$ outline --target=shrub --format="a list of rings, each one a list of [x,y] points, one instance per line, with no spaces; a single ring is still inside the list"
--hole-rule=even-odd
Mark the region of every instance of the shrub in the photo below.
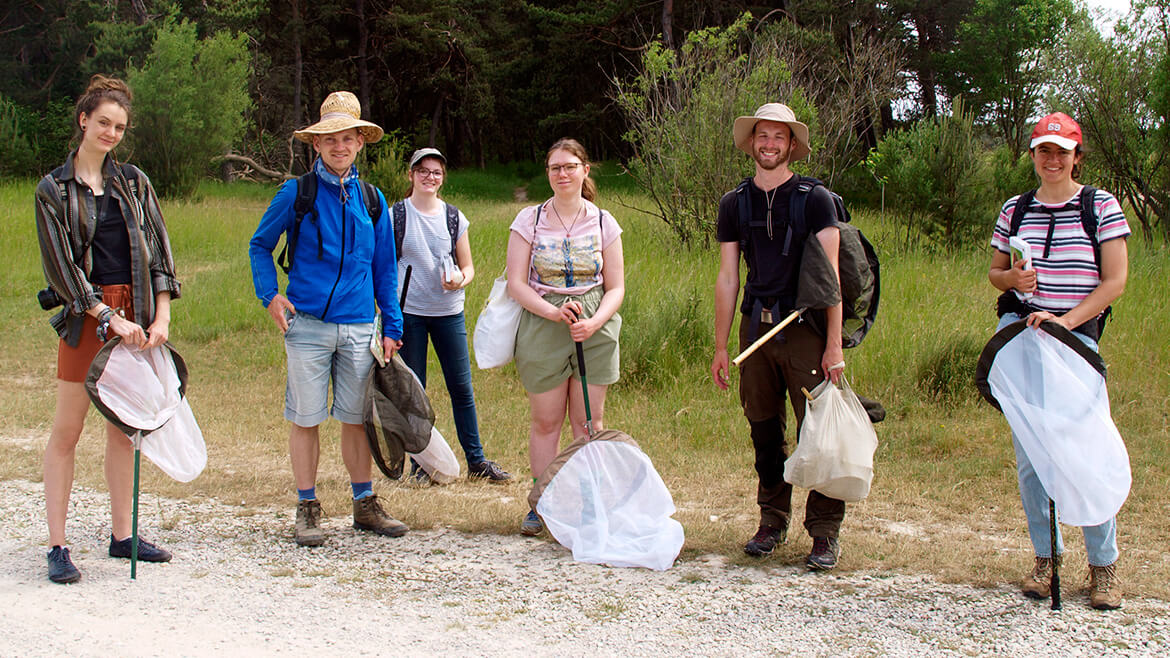
[[[976,133],[972,118],[965,110],[961,100],[956,99],[953,115],[921,121],[913,127],[888,135],[867,160],[867,164],[885,187],[887,203],[909,215],[906,227],[908,242],[924,237],[944,246],[952,247],[984,234],[997,203],[993,196],[993,185],[987,159]]]
[[[4,154],[0,159],[0,177],[31,177],[45,174],[64,160],[66,144],[69,138],[71,108],[66,101],[51,102],[41,114],[18,103],[0,93],[0,153]]]
[[[708,28],[690,33],[676,53],[659,42],[651,42],[643,53],[640,72],[630,83],[615,80],[615,100],[632,128],[623,136],[636,152],[627,165],[630,173],[651,198],[659,215],[683,243],[707,243],[713,236],[718,203],[722,194],[733,187],[737,179],[750,173],[750,160],[737,150],[729,136],[734,117],[752,113],[760,104],[775,99],[791,77],[779,51],[771,50],[750,54],[745,46],[751,15],[746,13],[727,28]],[[782,96],[804,122],[815,125],[815,113],[798,88]]]
[[[366,163],[361,169],[362,178],[380,188],[390,204],[405,197],[409,193],[410,185],[407,174],[407,147],[405,142],[397,131],[385,133],[384,138],[377,143],[365,146],[362,153]]]
[[[134,129],[132,136],[135,159],[150,176],[157,190],[167,196],[190,197],[213,157],[225,153],[242,135],[245,127],[244,112],[252,105],[247,90],[250,65],[245,35],[231,35],[223,32],[198,40],[196,25],[185,20],[176,23],[169,18],[156,34],[152,49],[141,68],[129,70],[128,81],[135,93]]]

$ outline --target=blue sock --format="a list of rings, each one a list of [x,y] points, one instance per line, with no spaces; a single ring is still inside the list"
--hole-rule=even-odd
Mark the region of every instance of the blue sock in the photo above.
[[[315,490],[315,486],[307,489],[297,489],[298,499],[301,501],[316,500]]]
[[[351,486],[353,493],[353,499],[358,500],[373,495],[372,488],[372,481],[367,481],[365,482],[351,482]]]

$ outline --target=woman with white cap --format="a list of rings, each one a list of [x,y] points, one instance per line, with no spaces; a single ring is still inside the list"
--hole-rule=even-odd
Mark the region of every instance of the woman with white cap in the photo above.
[[[408,174],[411,186],[408,196],[394,205],[395,238],[401,246],[398,263],[400,295],[405,282],[406,267],[412,268],[409,286],[403,304],[403,346],[400,355],[426,388],[428,338],[434,344],[451,402],[457,436],[464,451],[470,476],[501,483],[511,480],[511,476],[494,462],[485,458],[479,433],[473,389],[464,310],[465,289],[475,276],[468,233],[469,222],[462,212],[442,199],[439,194],[446,177],[446,158],[437,148],[423,148],[415,151],[410,160]]]
[[[1110,305],[1125,289],[1128,265],[1126,237],[1131,233],[1118,201],[1110,193],[1078,183],[1083,155],[1081,127],[1069,116],[1058,112],[1040,119],[1031,136],[1030,153],[1040,183],[1038,189],[1010,198],[1002,207],[990,242],[994,250],[988,279],[1002,293],[998,301],[999,329],[1024,319],[1029,327],[1038,328],[1041,322],[1052,321],[1070,330],[1094,351]],[[1020,493],[1035,554],[1035,566],[1023,581],[1022,592],[1032,598],[1049,598],[1052,567],[1061,558],[1062,544],[1057,529],[1055,557],[1052,553],[1048,496],[1019,441],[1013,435]],[[1100,609],[1120,608],[1122,597],[1116,573],[1118,554],[1115,518],[1102,525],[1082,528],[1090,570],[1090,606]],[[1027,243],[1031,258],[1013,259],[1013,237]]]

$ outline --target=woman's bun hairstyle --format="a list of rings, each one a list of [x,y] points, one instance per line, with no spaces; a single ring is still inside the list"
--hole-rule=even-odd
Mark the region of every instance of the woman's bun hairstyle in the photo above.
[[[91,115],[103,102],[111,102],[115,103],[124,109],[129,117],[132,113],[131,107],[132,93],[128,85],[120,79],[109,77],[99,74],[95,74],[91,78],[85,91],[77,100],[74,119],[75,136],[80,137],[80,118],[82,114]]]

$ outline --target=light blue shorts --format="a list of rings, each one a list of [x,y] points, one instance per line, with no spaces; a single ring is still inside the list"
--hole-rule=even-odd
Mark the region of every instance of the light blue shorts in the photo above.
[[[326,322],[302,312],[291,317],[289,327],[284,336],[288,369],[285,418],[301,427],[315,427],[330,415],[327,405],[330,378],[333,383],[333,403],[331,415],[343,423],[358,424],[363,423],[363,408],[367,379],[375,361],[369,347],[374,330],[374,323],[344,324]]]

